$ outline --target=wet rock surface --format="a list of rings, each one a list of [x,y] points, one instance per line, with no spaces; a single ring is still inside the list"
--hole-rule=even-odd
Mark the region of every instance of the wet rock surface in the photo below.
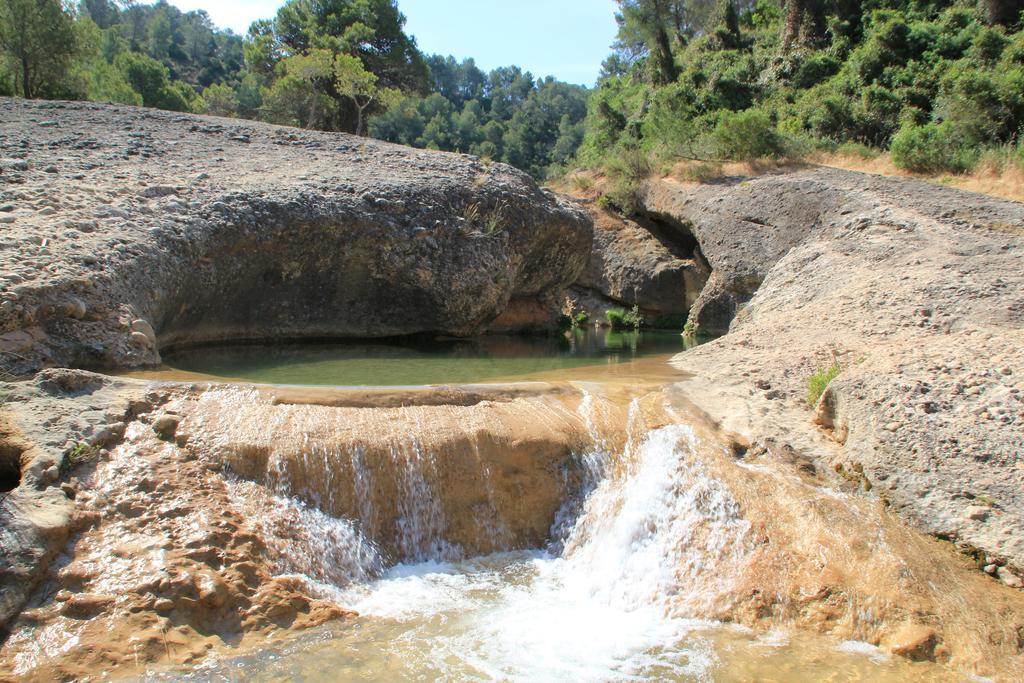
[[[1020,576],[1024,567],[1024,349],[1024,205],[917,182],[821,168],[707,186],[691,186],[662,180],[652,185],[648,196],[653,209],[691,222],[715,274],[701,298],[712,306],[716,277],[731,301],[738,301],[747,275],[764,280],[732,321],[727,336],[675,358],[676,367],[696,375],[682,385],[713,416],[754,442],[768,438],[815,455],[821,467],[835,471],[837,481],[878,496],[921,529],[955,542],[985,565],[1008,566],[1004,573]],[[841,368],[816,410],[806,402],[810,375],[835,365]],[[702,304],[698,301],[693,312],[704,325]],[[754,221],[739,218],[758,206]],[[732,238],[750,246],[728,249]],[[731,264],[722,275],[723,254]]]
[[[0,367],[17,375],[52,365],[87,367],[147,365],[156,362],[160,345],[217,340],[329,337],[372,337],[427,332],[467,335],[478,331],[503,311],[512,297],[545,299],[572,282],[583,267],[591,238],[590,220],[576,206],[540,189],[524,172],[467,156],[416,150],[351,136],[92,103],[30,102],[0,98],[0,204],[8,206],[0,248]]]

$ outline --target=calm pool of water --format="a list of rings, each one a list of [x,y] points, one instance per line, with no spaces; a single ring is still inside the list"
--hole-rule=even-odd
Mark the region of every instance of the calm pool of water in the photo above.
[[[487,337],[468,340],[398,340],[309,344],[209,346],[170,351],[163,354],[164,367],[158,370],[132,374],[153,379],[191,379],[202,377],[274,384],[341,386],[395,386],[445,384],[466,384],[516,380],[590,367],[597,369],[661,356],[665,358],[698,343],[677,333],[648,331],[618,332],[600,329],[587,329],[549,337]]]

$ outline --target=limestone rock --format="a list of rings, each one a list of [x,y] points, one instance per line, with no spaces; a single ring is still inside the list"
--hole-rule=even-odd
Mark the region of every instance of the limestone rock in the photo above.
[[[0,296],[17,293],[17,305],[0,307],[0,343],[19,354],[0,356],[0,368],[20,375],[45,366],[103,367],[153,365],[165,345],[231,339],[375,337],[421,333],[473,335],[502,313],[513,298],[547,301],[571,283],[584,267],[592,237],[590,219],[575,205],[539,188],[527,175],[511,167],[463,155],[418,150],[349,135],[296,130],[250,122],[226,126],[217,119],[93,103],[65,103],[49,112],[61,125],[41,130],[33,122],[48,103],[1,98],[0,103],[0,158],[27,154],[34,162],[7,164],[20,192],[52,196],[55,213],[22,215],[5,232],[0,271],[21,279],[0,289]],[[95,225],[72,240],[61,238],[69,225]],[[20,332],[37,324],[46,335],[31,342]],[[160,151],[149,155],[122,154],[140,144]],[[78,135],[94,136],[103,145],[80,145]],[[59,162],[62,173],[54,176],[38,170]],[[231,152],[218,157],[212,148],[231,142]],[[65,172],[84,176],[72,186],[62,179]],[[65,307],[71,295],[84,306]],[[84,277],[94,286],[79,286]]]
[[[594,240],[587,265],[573,287],[586,290],[608,300],[611,306],[639,306],[652,320],[660,316],[674,316],[683,319],[704,287],[708,277],[708,270],[692,237],[685,233],[673,234],[672,229],[649,220],[624,218],[594,203],[588,203],[586,207],[594,221]],[[593,316],[601,311],[590,311]]]
[[[890,649],[891,653],[917,661],[933,660],[938,639],[935,631],[929,627],[919,624],[906,624],[894,635]]]
[[[835,462],[858,462],[864,469],[853,478],[884,500],[892,511],[921,530],[1005,560],[1011,568],[1024,567],[1024,382],[1024,205],[909,179],[881,177],[829,168],[810,168],[704,185],[661,179],[647,183],[646,212],[688,222],[713,273],[689,315],[702,331],[729,331],[726,337],[679,355],[673,363],[691,376],[679,386],[706,412],[750,441],[784,439],[828,469]],[[810,376],[838,364],[840,370],[816,410],[805,399]],[[754,383],[765,382],[790,401],[773,400]],[[853,481],[838,474],[834,483],[846,487]]]

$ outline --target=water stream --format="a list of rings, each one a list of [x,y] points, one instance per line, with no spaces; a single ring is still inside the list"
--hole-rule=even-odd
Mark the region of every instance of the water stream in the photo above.
[[[434,465],[428,448],[404,451],[406,474],[398,503],[400,563],[388,567],[379,548],[360,531],[361,519],[336,519],[285,496],[276,496],[277,510],[262,511],[270,525],[278,514],[307,533],[290,535],[280,571],[307,576],[320,593],[361,614],[352,621],[318,630],[251,655],[209,661],[197,670],[152,674],[154,680],[184,677],[196,680],[318,681],[495,680],[525,681],[696,680],[739,681],[942,680],[949,672],[893,657],[863,642],[753,632],[697,616],[727,598],[754,549],[751,529],[729,487],[705,467],[701,452],[708,447],[685,423],[646,428],[640,398],[630,403],[624,431],[612,439],[601,425],[599,401],[586,393],[577,410],[590,435],[589,445],[574,456],[578,474],[568,492],[544,547],[469,557],[446,541],[444,513],[428,474]],[[236,480],[236,495],[244,497],[260,486]]]

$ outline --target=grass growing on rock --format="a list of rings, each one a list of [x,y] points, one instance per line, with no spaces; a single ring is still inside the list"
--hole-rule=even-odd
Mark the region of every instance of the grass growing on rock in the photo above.
[[[830,382],[840,374],[841,369],[838,364],[834,364],[828,368],[819,369],[808,379],[808,390],[807,397],[808,403],[812,406],[817,404]]]

